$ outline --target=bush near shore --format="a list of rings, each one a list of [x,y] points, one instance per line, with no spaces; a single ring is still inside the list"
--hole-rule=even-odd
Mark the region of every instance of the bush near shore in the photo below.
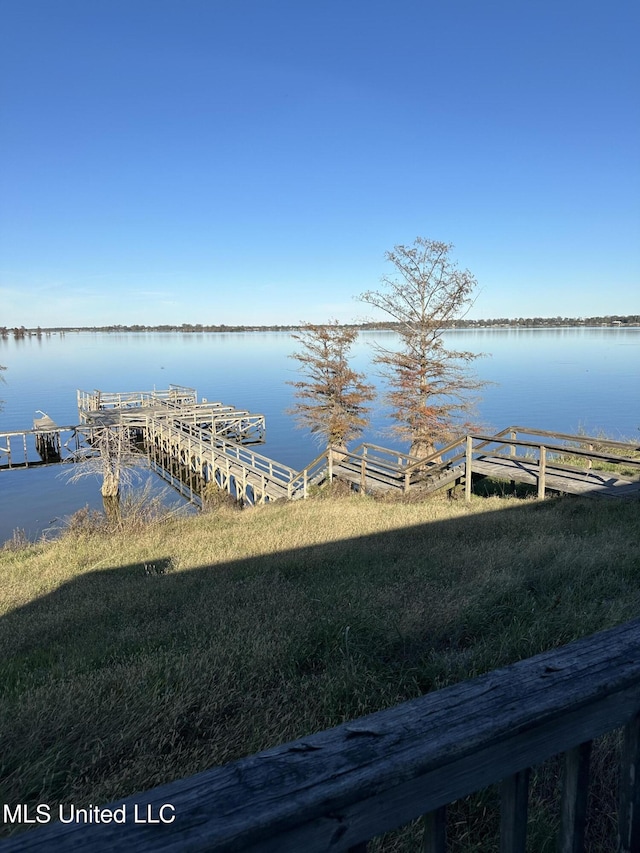
[[[78,517],[59,540],[0,550],[0,800],[6,803],[104,803],[395,704],[620,623],[640,615],[640,516],[637,503],[569,498],[544,501],[475,497],[470,505],[444,499],[408,503],[336,496],[238,511],[226,506],[197,517],[139,518],[106,527],[90,517]],[[614,850],[616,737],[608,736],[595,752],[589,850]],[[497,824],[496,791],[490,789],[451,807],[449,818],[453,851],[490,850]],[[536,771],[532,790],[530,843],[538,853],[554,849],[552,838],[557,818],[559,763],[551,760]],[[418,828],[410,827],[374,843],[378,850],[409,850]]]

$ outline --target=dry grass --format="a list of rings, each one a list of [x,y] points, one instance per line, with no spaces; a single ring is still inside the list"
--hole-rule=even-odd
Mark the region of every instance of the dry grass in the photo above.
[[[567,453],[556,457],[558,462],[580,468],[592,467],[596,471],[605,471],[614,473],[619,477],[634,480],[640,479],[640,447],[637,440],[623,439],[629,446],[624,448],[610,445],[608,438],[603,432],[588,440],[573,442],[567,442]],[[590,464],[587,456],[571,454],[572,448],[610,455],[613,458],[609,461],[595,459]],[[632,464],[615,461],[615,456],[633,460]]]
[[[354,496],[236,510],[223,506],[211,514],[104,528],[88,519],[71,527],[61,540],[0,551],[0,691],[0,801],[11,803],[106,802],[394,704],[638,616],[640,609],[639,519],[636,504],[569,499],[544,502],[476,498],[469,508],[459,502],[389,503]],[[454,850],[480,850],[490,843],[495,817],[493,793],[487,792],[450,810]],[[549,849],[554,816],[547,794],[558,780],[554,768],[539,773],[533,821],[539,851]],[[601,770],[595,789],[603,815],[613,813],[610,771]],[[411,828],[379,844],[379,849],[402,850]],[[604,837],[602,817],[592,829],[593,838]],[[592,850],[611,849],[600,839]]]

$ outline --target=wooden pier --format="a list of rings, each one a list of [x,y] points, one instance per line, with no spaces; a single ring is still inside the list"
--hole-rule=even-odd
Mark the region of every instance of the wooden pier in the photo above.
[[[79,425],[59,427],[42,411],[30,430],[0,433],[0,470],[75,461],[98,452],[99,432],[125,430],[139,452],[147,457],[150,467],[193,503],[201,507],[209,490],[220,489],[246,505],[308,497],[310,486],[341,479],[358,491],[404,493],[417,489],[425,494],[464,483],[466,500],[470,500],[474,481],[485,478],[535,485],[540,500],[549,492],[640,499],[640,476],[618,475],[620,468],[640,472],[640,445],[514,426],[492,435],[470,433],[423,459],[365,442],[350,451],[330,446],[300,472],[257,452],[253,446],[265,440],[265,416],[197,397],[196,389],[172,384],[165,390],[125,392],[77,391]]]
[[[98,434],[106,429],[114,431],[126,430],[140,453],[147,457],[151,468],[193,503],[202,507],[206,491],[212,487],[228,492],[239,502],[249,505],[275,500],[305,498],[312,482],[323,480],[326,475],[326,452],[300,472],[257,452],[253,446],[264,442],[265,416],[216,402],[198,400],[195,389],[171,384],[170,389],[136,392],[77,391],[79,425],[59,426],[43,413],[35,419],[33,429],[0,433],[0,469],[25,468],[80,460],[98,452]]]

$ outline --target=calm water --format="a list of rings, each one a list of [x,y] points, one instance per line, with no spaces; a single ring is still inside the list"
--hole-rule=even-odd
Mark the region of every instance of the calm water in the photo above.
[[[5,385],[0,385],[0,397],[6,402],[0,416],[0,431],[30,428],[36,410],[46,411],[59,425],[77,423],[76,389],[112,391],[148,390],[176,383],[195,387],[201,396],[266,415],[267,441],[260,452],[298,469],[304,467],[320,450],[305,431],[297,429],[285,410],[292,405],[292,389],[285,382],[296,379],[296,363],[287,357],[296,347],[288,333],[174,334],[127,334],[69,333],[21,340],[0,339],[0,363],[7,366]],[[616,438],[639,438],[640,421],[640,329],[556,329],[524,330],[497,329],[450,332],[446,343],[453,348],[488,354],[476,363],[477,375],[496,384],[485,388],[478,415],[487,428],[501,429],[511,423],[570,433],[581,429],[593,434],[601,430]],[[85,504],[100,508],[99,482],[90,478],[72,486],[60,477],[61,466],[38,469],[0,472],[0,543],[20,527],[30,539],[60,524],[60,520]],[[363,333],[354,350],[354,367],[372,373],[370,341],[383,338],[392,345],[393,333]],[[380,402],[364,439],[406,450],[383,433],[390,423]]]

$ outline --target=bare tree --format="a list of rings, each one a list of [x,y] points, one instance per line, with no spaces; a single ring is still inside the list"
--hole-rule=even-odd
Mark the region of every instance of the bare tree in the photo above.
[[[287,412],[295,416],[300,427],[307,428],[322,442],[344,448],[347,441],[357,437],[367,425],[369,408],[366,403],[375,398],[374,386],[364,382],[364,375],[353,370],[349,365],[349,352],[358,335],[358,330],[339,326],[336,320],[326,325],[304,324],[303,331],[292,336],[301,346],[300,350],[290,356],[300,363],[299,371],[305,376],[304,380],[288,382],[296,389],[297,404]]]
[[[117,510],[121,486],[130,487],[138,477],[140,468],[147,463],[145,457],[135,451],[129,429],[122,426],[96,426],[92,432],[91,444],[77,452],[71,461],[75,463],[69,477],[69,482],[73,483],[87,476],[102,477],[101,491],[105,504],[105,509],[110,516],[117,514]]]
[[[392,409],[393,433],[411,443],[410,454],[420,458],[435,453],[437,444],[449,441],[468,428],[475,401],[472,392],[485,385],[469,371],[469,364],[479,356],[471,352],[450,350],[444,346],[443,333],[465,314],[473,302],[472,294],[477,282],[468,270],[461,271],[450,258],[452,245],[418,237],[411,246],[398,245],[384,256],[394,266],[394,272],[382,278],[382,290],[365,292],[360,296],[361,300],[385,312],[398,326],[401,347],[395,351],[377,344],[375,362],[380,365],[389,387],[386,399]]]

